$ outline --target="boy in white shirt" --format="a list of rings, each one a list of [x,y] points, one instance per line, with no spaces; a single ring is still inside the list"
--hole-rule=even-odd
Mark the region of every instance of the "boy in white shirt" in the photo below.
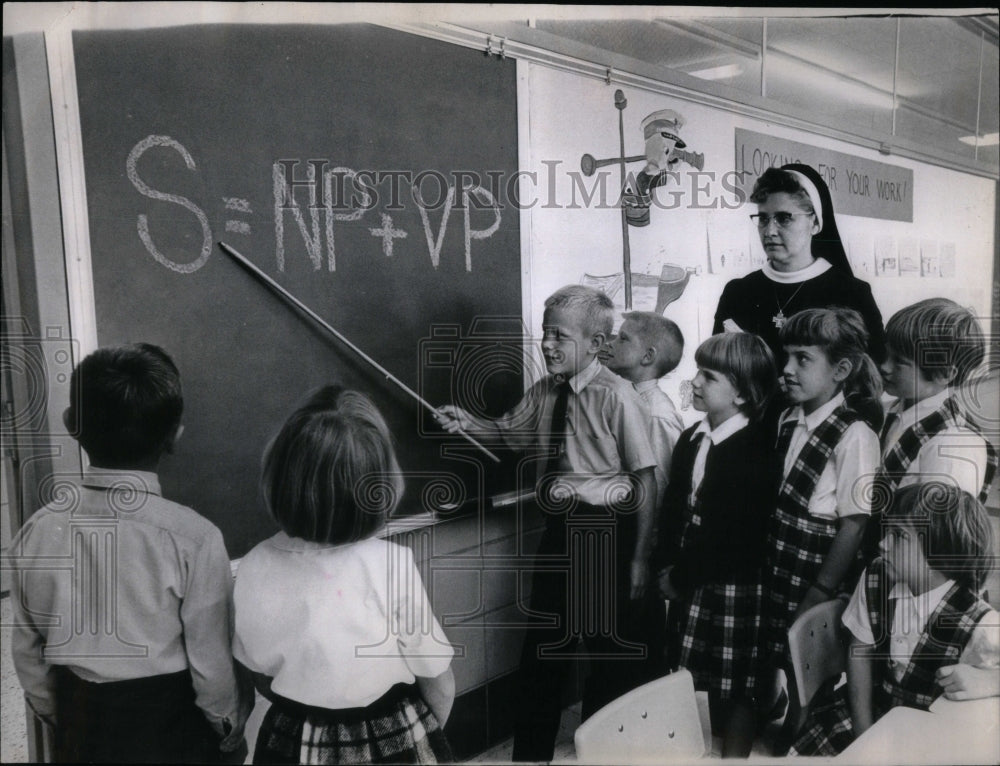
[[[670,398],[659,386],[659,380],[676,368],[683,354],[684,340],[679,328],[672,320],[653,312],[631,312],[624,315],[624,321],[618,333],[607,345],[602,355],[602,361],[611,370],[632,383],[646,407],[649,419],[651,445],[656,456],[657,509],[661,504],[667,482],[673,450],[685,426]]]
[[[488,419],[449,404],[438,409],[438,420],[447,431],[470,431],[485,438],[499,438],[510,447],[535,454],[538,467],[536,499],[547,525],[538,549],[529,610],[534,614],[523,644],[512,761],[551,761],[563,703],[562,691],[575,669],[577,643],[582,639],[590,661],[581,714],[585,718],[615,698],[652,678],[662,652],[652,622],[662,622],[662,605],[648,585],[649,559],[653,543],[656,460],[651,447],[641,400],[631,385],[599,363],[598,356],[613,328],[614,304],[604,293],[584,285],[565,285],[545,301],[541,349],[548,374],[529,388],[521,402],[499,419]],[[589,539],[602,539],[595,558],[591,558]]]
[[[170,452],[181,431],[182,398],[179,372],[168,355],[156,345],[141,344],[98,349],[82,361],[71,376],[71,404],[63,416],[92,463],[78,485],[32,515],[11,545],[14,664],[29,704],[37,715],[54,726],[55,760],[80,762],[216,762],[243,745],[243,728],[253,704],[252,690],[238,682],[230,647],[233,611],[230,563],[220,529],[196,512],[162,497],[157,471],[162,454]]]

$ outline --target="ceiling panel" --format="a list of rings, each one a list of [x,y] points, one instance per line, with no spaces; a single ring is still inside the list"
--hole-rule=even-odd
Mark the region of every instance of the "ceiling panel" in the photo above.
[[[711,18],[697,20],[702,24],[726,34],[757,46],[761,43],[763,31],[762,18]]]
[[[977,160],[995,165],[1000,164],[1000,147],[997,143],[1000,130],[1000,65],[1000,57],[997,46],[987,46],[985,50],[983,70],[982,95],[982,102],[979,126],[979,132],[981,136],[991,136],[992,145],[978,147]]]
[[[899,58],[896,70],[897,17],[768,17],[765,98],[805,110],[830,125],[893,134],[893,88],[897,97],[895,135],[965,156],[976,151],[973,143],[961,144],[957,138],[974,136],[978,122],[980,134],[996,133],[1000,122],[996,16],[955,18],[907,16],[899,18]],[[762,17],[673,18],[571,21],[535,19],[537,28],[564,38],[732,87],[754,96],[761,96],[761,44],[764,37]],[[997,147],[980,146],[978,160],[996,163]],[[980,51],[984,60],[980,85]]]
[[[1000,127],[1000,57],[997,46],[986,46],[982,74],[981,104],[979,128],[982,133],[997,132]]]
[[[918,77],[933,76],[942,70],[974,67],[978,69],[979,36],[950,19],[919,17],[901,19],[900,58],[900,67]]]
[[[769,51],[773,50],[807,64],[842,74],[891,94],[895,52],[896,23],[894,19],[823,18],[819,19],[769,19],[767,36]]]
[[[644,62],[714,81],[758,95],[760,88],[760,22],[706,26],[697,20],[671,21],[549,21],[538,19],[536,28],[569,39],[632,57]]]
[[[947,19],[907,18],[900,21],[900,54],[897,93],[915,108],[923,109],[927,115],[964,128],[969,132],[975,131],[978,99],[981,37]]]
[[[664,65],[675,59],[682,61],[689,57],[699,58],[705,55],[709,46],[686,38],[657,24],[641,21],[546,21],[539,18],[536,28],[600,48],[624,54],[648,63]]]
[[[942,147],[951,153],[971,159],[975,158],[975,147],[959,140],[962,136],[969,135],[967,131],[959,127],[927,116],[923,113],[901,106],[897,112],[896,120],[897,136],[926,145]]]
[[[700,60],[689,57],[685,60],[675,51],[668,52],[669,67],[704,80],[716,82],[755,95],[760,94],[762,25],[760,20],[733,20],[728,23],[721,23],[717,20],[702,20],[698,19],[676,20],[660,19],[656,23],[692,44],[697,45],[702,54]]]
[[[892,128],[892,84],[895,53],[896,22],[892,19],[821,18],[817,19],[770,19],[767,26],[767,56],[766,77],[767,97],[833,120],[870,131],[890,132]]]

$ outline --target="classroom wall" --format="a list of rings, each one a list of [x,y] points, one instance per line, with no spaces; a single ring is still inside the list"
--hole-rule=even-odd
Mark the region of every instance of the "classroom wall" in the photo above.
[[[975,310],[989,330],[994,251],[995,181],[892,156],[752,118],[634,88],[624,89],[628,104],[622,114],[626,157],[644,153],[641,119],[658,109],[674,109],[687,120],[680,132],[689,152],[704,153],[704,175],[693,175],[695,168],[680,164],[681,182],[656,189],[657,203],[669,209],[652,208],[648,227],[629,227],[632,273],[658,275],[664,263],[696,270],[681,297],[667,307],[664,314],[678,322],[687,342],[682,364],[661,385],[680,406],[679,384],[694,375],[693,352],[699,341],[711,334],[717,301],[727,281],[756,270],[765,260],[756,229],[747,216],[757,210],[751,202],[741,205],[726,174],[734,170],[736,127],[913,170],[913,223],[840,214],[836,220],[857,275],[868,280],[885,320],[901,307],[926,297],[947,296]],[[621,217],[615,195],[621,184],[617,165],[597,170],[606,177],[607,203],[602,206],[599,194],[587,205],[582,189],[594,190],[594,181],[579,174],[581,156],[586,152],[599,159],[619,156],[618,113],[613,103],[617,85],[536,64],[524,64],[529,103],[527,165],[521,168],[537,174],[537,205],[524,213],[530,248],[523,255],[530,263],[529,289],[532,300],[525,323],[539,333],[544,298],[561,285],[581,281],[585,275],[621,274],[623,253]],[[875,243],[886,238],[898,254],[926,248],[955,249],[955,271],[952,277],[876,276],[863,273],[858,265],[874,262]],[[681,413],[691,423],[699,417],[690,408]],[[628,172],[637,173],[644,163],[628,164]],[[710,253],[717,273],[707,273]],[[728,256],[726,267],[719,269],[720,254]]]

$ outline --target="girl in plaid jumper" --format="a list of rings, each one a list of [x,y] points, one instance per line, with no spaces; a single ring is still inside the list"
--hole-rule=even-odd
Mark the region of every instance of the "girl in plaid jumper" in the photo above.
[[[691,670],[697,689],[708,692],[713,729],[723,740],[722,756],[749,756],[755,731],[756,661],[760,606],[760,571],[767,518],[773,505],[777,473],[767,435],[759,420],[777,384],[773,356],[761,338],[747,333],[727,333],[710,337],[695,352],[698,371],[692,383],[694,408],[707,414],[702,422],[684,432],[676,445],[664,501],[656,563],[662,569],[659,580],[662,595],[671,600],[669,615],[671,664]]]
[[[881,424],[880,377],[872,359],[866,353],[868,336],[862,316],[852,309],[808,309],[794,315],[781,329],[781,339],[787,356],[782,379],[789,400],[795,404],[780,419],[777,451],[783,470],[777,503],[769,523],[763,581],[762,662],[768,669],[771,701],[779,695],[779,670],[787,666],[787,631],[794,621],[809,608],[843,591],[850,592],[860,571],[859,549],[870,512],[870,485],[879,464],[879,445],[876,430]]]
[[[859,582],[841,620],[851,635],[846,684],[837,687],[835,678],[819,691],[793,751],[800,755],[837,755],[891,708],[902,705],[926,710],[939,695],[957,700],[1000,695],[1000,632],[997,614],[977,594],[989,567],[994,544],[992,526],[981,503],[968,493],[941,483],[912,484],[897,492],[885,520],[885,534],[879,546],[881,557],[874,560]],[[887,752],[892,752],[892,742],[886,742]]]
[[[267,508],[283,531],[258,545],[242,560],[236,577],[234,657],[252,672],[258,689],[271,703],[258,733],[254,763],[435,763],[453,760],[442,729],[454,699],[454,680],[450,666],[453,651],[434,616],[410,548],[387,541],[378,535],[404,488],[386,423],[371,401],[360,393],[329,385],[316,392],[291,416],[264,452],[262,487]]]

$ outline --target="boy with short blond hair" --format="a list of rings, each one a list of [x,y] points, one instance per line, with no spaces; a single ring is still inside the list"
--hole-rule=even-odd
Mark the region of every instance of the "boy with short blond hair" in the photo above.
[[[549,375],[534,384],[513,410],[495,421],[476,416],[450,405],[439,409],[439,418],[446,430],[498,436],[514,448],[542,450],[536,498],[547,523],[539,548],[530,606],[540,625],[529,625],[522,654],[513,760],[551,761],[560,718],[563,688],[569,677],[578,639],[584,639],[592,670],[584,691],[583,714],[585,718],[616,697],[652,677],[663,650],[648,638],[648,624],[664,615],[648,581],[656,488],[654,472],[656,459],[651,447],[642,404],[632,385],[601,365],[597,357],[613,329],[614,305],[604,293],[584,285],[568,285],[546,299],[541,348]],[[574,544],[586,540],[606,540],[614,558],[587,558],[589,547]],[[568,560],[568,568],[554,569],[552,564]]]
[[[71,375],[71,405],[63,415],[67,426],[87,452],[91,465],[76,488],[33,514],[12,543],[13,661],[30,707],[53,727],[57,762],[219,762],[223,754],[243,747],[243,728],[253,703],[252,690],[238,682],[230,648],[232,629],[232,579],[228,555],[219,528],[192,510],[162,498],[157,470],[161,455],[170,452],[181,431],[182,398],[179,374],[171,358],[158,346],[141,344],[98,349],[82,361]]]
[[[656,312],[627,312],[618,333],[607,345],[603,358],[604,364],[611,370],[632,383],[644,403],[649,418],[650,440],[657,458],[656,478],[657,484],[657,508],[661,504],[670,471],[671,459],[674,447],[685,426],[669,396],[659,387],[659,380],[674,370],[679,363],[683,353],[684,339],[679,327],[671,320]]]

